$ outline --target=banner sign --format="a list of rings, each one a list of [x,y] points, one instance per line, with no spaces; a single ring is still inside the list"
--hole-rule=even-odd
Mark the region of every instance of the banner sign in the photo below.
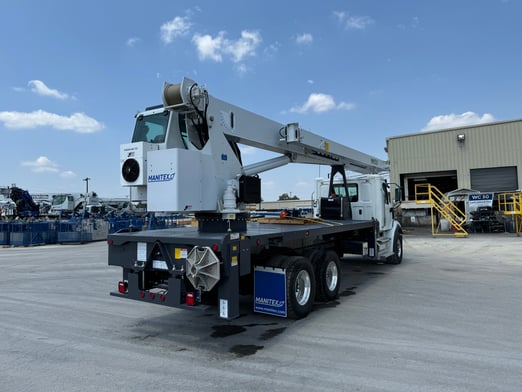
[[[254,311],[257,312],[283,317],[287,317],[286,288],[286,275],[284,269],[258,266],[256,265],[254,273]]]
[[[468,195],[468,202],[470,206],[480,207],[483,206],[492,207],[493,203],[494,194],[492,193],[485,193],[483,194],[472,194]]]

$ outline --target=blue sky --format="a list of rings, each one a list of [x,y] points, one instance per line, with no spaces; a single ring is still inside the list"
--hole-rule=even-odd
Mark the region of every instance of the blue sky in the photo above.
[[[293,1],[100,1],[76,2],[68,0],[30,1],[0,1],[0,144],[0,186],[15,184],[32,192],[81,192],[86,188],[83,178],[90,177],[89,188],[104,197],[127,196],[119,181],[119,145],[130,141],[136,111],[160,102],[163,82],[179,83],[184,75],[207,87],[209,94],[283,123],[299,122],[301,127],[385,160],[385,137],[484,122],[521,119],[522,85],[522,2],[514,0],[356,0],[311,2]],[[307,199],[313,191],[313,178],[328,171],[314,166],[292,165],[262,174],[263,200],[272,200],[284,192]],[[250,151],[245,157],[247,163],[264,159],[266,154]]]

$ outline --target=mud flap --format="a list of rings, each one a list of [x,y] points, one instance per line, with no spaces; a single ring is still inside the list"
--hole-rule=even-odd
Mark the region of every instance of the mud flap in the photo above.
[[[257,312],[282,317],[287,317],[286,279],[286,273],[284,269],[270,267],[256,266],[254,272],[254,311]]]

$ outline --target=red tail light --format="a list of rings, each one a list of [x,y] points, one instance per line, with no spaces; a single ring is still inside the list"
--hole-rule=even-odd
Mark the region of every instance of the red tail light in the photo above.
[[[194,306],[195,304],[195,296],[193,292],[187,292],[186,295],[186,304],[190,306]]]
[[[125,281],[122,281],[118,282],[118,291],[123,294],[127,293],[128,285],[129,284]]]

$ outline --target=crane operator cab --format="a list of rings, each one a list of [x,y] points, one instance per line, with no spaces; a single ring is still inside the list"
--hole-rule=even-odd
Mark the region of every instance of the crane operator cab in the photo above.
[[[140,115],[137,117],[132,139],[132,143],[139,142],[164,143],[168,127],[169,113],[165,111],[165,112],[153,114],[148,116]]]
[[[176,85],[166,84],[164,91],[164,104],[148,108],[137,114],[134,130],[131,142],[120,146],[121,185],[130,188],[130,201],[146,204],[148,212],[161,212],[234,214],[242,212],[236,202],[251,202],[246,197],[241,198],[242,170],[241,157],[235,141],[227,139],[222,131],[221,117],[225,115],[227,107],[222,105],[214,112],[207,113],[209,97],[206,91],[186,77],[181,84]]]

